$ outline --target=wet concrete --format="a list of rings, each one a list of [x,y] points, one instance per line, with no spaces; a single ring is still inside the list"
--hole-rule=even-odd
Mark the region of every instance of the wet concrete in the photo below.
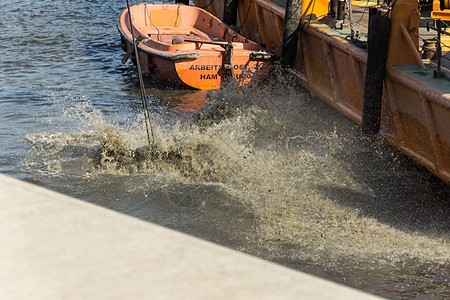
[[[0,234],[2,238],[0,245],[0,283],[0,293],[4,299],[209,299],[376,299],[376,297],[250,256],[174,231],[124,215],[54,192],[4,176],[0,174]]]

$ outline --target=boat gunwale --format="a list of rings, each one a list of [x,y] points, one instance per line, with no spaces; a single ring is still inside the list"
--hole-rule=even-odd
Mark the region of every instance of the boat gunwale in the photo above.
[[[163,50],[158,50],[144,42],[138,45],[138,49],[150,55],[163,59],[171,61],[185,60],[196,59],[200,57],[200,51],[204,54],[211,52],[218,52],[216,51],[224,52],[217,49],[197,49],[197,51],[193,51],[185,53],[175,53],[170,50],[167,51]],[[225,24],[227,29],[230,30],[243,38],[246,41],[231,41],[232,44],[236,46],[238,45],[242,45],[242,49],[239,47],[235,47],[236,51],[243,52],[250,52],[250,53],[263,51],[266,52],[266,51],[261,45],[261,44],[247,38],[241,34],[237,32],[230,27]],[[128,9],[126,7],[119,15],[117,19],[117,27],[121,35],[129,44],[133,45],[133,41],[130,37],[125,31],[122,25],[122,18],[125,18],[125,14],[128,13]],[[245,49],[243,45],[247,44],[253,46],[259,46],[261,49]],[[203,11],[206,13],[217,19],[218,22],[224,22],[209,12],[207,11]],[[167,45],[167,43],[163,43],[158,41],[152,41],[163,45]],[[139,32],[139,30],[134,23],[133,28]],[[193,6],[191,7],[199,9],[200,8]],[[129,31],[129,27],[125,28]],[[175,5],[173,4],[167,4],[170,5]]]
[[[147,3],[138,3],[140,4],[133,5],[133,7],[140,6],[144,5],[145,9],[150,8],[149,12],[161,10],[153,8],[157,6],[166,7],[177,7],[177,11],[181,7],[187,12],[190,10],[196,11],[199,13],[198,18],[207,16],[210,21],[210,23],[213,18],[219,25],[223,25],[223,29],[226,35],[232,35],[233,37],[231,41],[224,40],[226,39],[222,37],[220,42],[227,43],[231,42],[236,50],[245,51],[249,51],[253,52],[262,50],[262,45],[248,38],[234,29],[233,27],[228,25],[219,18],[210,12],[201,8],[201,7],[178,4]],[[188,28],[192,28],[191,32],[196,31],[201,32],[208,35],[212,35],[218,37],[222,35],[212,31],[208,31],[195,26],[196,25],[178,25],[177,27],[178,29],[183,27]],[[153,38],[153,42],[159,45],[172,45],[171,43],[155,40]],[[142,30],[138,26],[139,24],[134,23],[134,29],[141,33],[141,35],[147,36],[146,34],[142,34]],[[258,47],[258,50],[245,48],[244,44],[245,45]],[[162,27],[172,27],[172,25],[166,26],[163,25]],[[168,9],[168,11],[174,11],[174,9]],[[241,45],[243,48],[235,47]],[[148,8],[146,4],[149,4]],[[211,42],[215,42],[212,39]],[[204,50],[210,50],[209,48]],[[238,39],[236,41],[233,39]]]
[[[353,56],[358,62],[366,63],[367,59],[367,51],[355,45],[351,42],[337,35],[330,31],[328,31],[326,27],[318,26],[324,24],[313,21],[302,21],[302,32],[308,33],[313,33],[316,37],[321,39],[331,45],[335,48],[343,52]]]
[[[196,52],[183,53],[177,54],[173,54],[170,52],[157,51],[153,51],[147,48],[151,48],[148,46],[144,47],[140,44],[137,46],[139,50],[156,57],[167,60],[172,61],[191,59],[196,59],[200,57],[200,53]],[[121,25],[121,18],[123,14],[127,9],[126,9],[122,11],[117,19],[117,27],[121,35],[129,44],[133,45],[133,41],[125,32]]]
[[[256,2],[255,3],[263,8],[273,12],[276,13],[284,18],[285,12],[285,8],[284,8],[280,6],[275,3],[270,2],[262,0],[252,0]]]
[[[447,109],[450,109],[450,94],[444,93],[440,90],[426,82],[417,78],[413,75],[400,69],[399,66],[406,65],[408,64],[400,64],[398,65],[391,65],[386,68],[387,74],[392,78],[405,85],[414,85],[417,89],[418,93],[430,101],[434,103]]]
[[[449,109],[450,107],[450,95],[445,93],[444,93],[426,82],[419,79],[397,67],[398,63],[385,68],[388,76],[405,84],[414,82],[415,86],[422,86],[418,90],[420,94],[428,98],[431,102]],[[318,38],[320,38],[331,45],[338,50],[350,55],[358,61],[365,64],[367,60],[367,52],[364,50],[354,45],[349,41],[337,36],[330,32],[325,28],[323,28],[317,24],[311,22],[309,25],[308,32],[312,33]],[[307,23],[302,26],[307,26]]]

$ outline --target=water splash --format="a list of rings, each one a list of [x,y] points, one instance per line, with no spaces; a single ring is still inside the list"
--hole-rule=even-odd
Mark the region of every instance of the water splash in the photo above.
[[[213,214],[216,221],[207,225],[228,238],[219,242],[233,245],[238,249],[289,265],[317,265],[335,270],[358,270],[380,272],[387,268],[391,270],[432,268],[436,276],[444,273],[450,262],[450,246],[448,216],[448,207],[445,203],[446,189],[435,191],[436,184],[417,185],[417,181],[428,180],[407,160],[379,140],[370,140],[360,135],[353,125],[339,126],[311,113],[318,105],[307,93],[294,86],[288,81],[280,87],[269,86],[255,90],[222,90],[209,95],[210,106],[188,120],[169,127],[157,122],[158,146],[148,148],[141,120],[122,125],[106,122],[95,109],[81,109],[86,129],[72,133],[46,133],[26,136],[32,143],[30,158],[22,168],[29,172],[43,172],[47,175],[88,177],[91,182],[109,176],[126,178],[132,176],[162,176],[162,180],[145,185],[146,192],[158,197],[169,191],[177,208],[188,201],[192,207],[187,218],[194,219],[203,214]],[[137,198],[142,189],[127,186],[128,193]],[[145,216],[145,205],[130,214]],[[297,95],[287,101],[283,95]],[[170,182],[171,188],[161,188]],[[208,196],[199,189],[212,193]],[[184,217],[181,226],[188,223]]]

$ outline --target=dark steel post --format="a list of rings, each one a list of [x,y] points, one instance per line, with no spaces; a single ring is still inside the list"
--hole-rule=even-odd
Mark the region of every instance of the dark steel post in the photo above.
[[[328,16],[332,18],[336,18],[338,13],[338,0],[330,0],[329,5],[329,11]]]
[[[336,19],[339,20],[344,20],[345,16],[346,9],[345,8],[346,3],[345,0],[338,0],[337,9],[337,14]]]
[[[302,5],[303,0],[287,0],[286,5],[286,10],[284,23],[284,27],[282,47],[281,58],[281,62],[283,66],[288,67],[293,66],[295,62],[297,52],[297,48],[299,29],[301,19],[301,15]]]
[[[376,134],[379,132],[381,120],[381,114],[383,87],[385,73],[387,54],[390,18],[374,15],[370,22],[370,30],[368,34],[368,55],[365,81],[364,98],[362,117],[362,131],[366,134]]]
[[[379,8],[375,6],[370,6],[369,8],[369,12],[368,25],[367,23],[368,27],[367,31],[368,33],[370,32],[371,24],[372,17],[376,15],[379,15]]]
[[[223,20],[226,24],[231,26],[235,26],[237,22],[237,20],[238,0],[224,0],[224,7]]]

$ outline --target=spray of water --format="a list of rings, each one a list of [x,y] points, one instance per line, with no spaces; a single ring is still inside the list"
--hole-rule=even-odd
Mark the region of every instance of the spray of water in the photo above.
[[[342,126],[338,122],[325,121],[321,113],[314,113],[317,105],[309,94],[292,84],[291,78],[279,78],[277,84],[255,89],[222,90],[208,95],[210,104],[204,111],[183,122],[170,127],[156,124],[159,140],[155,146],[147,146],[141,120],[122,126],[105,121],[96,110],[89,109],[84,122],[86,128],[76,133],[46,133],[26,136],[32,143],[30,159],[22,167],[27,172],[44,172],[58,176],[69,173],[92,178],[105,175],[126,176],[141,174],[162,176],[181,185],[214,186],[219,189],[225,206],[238,206],[252,217],[252,227],[245,239],[250,243],[242,250],[287,264],[297,264],[301,262],[335,268],[352,268],[380,270],[389,267],[417,268],[426,265],[442,271],[450,262],[450,246],[448,216],[448,206],[443,199],[449,190],[433,191],[434,184],[416,184],[425,178],[412,167],[406,172],[403,164],[412,164],[381,142],[363,138],[351,124]],[[222,231],[240,228],[235,223]],[[192,198],[205,197],[194,192]],[[201,207],[210,205],[204,198]],[[196,214],[206,211],[197,207]]]

